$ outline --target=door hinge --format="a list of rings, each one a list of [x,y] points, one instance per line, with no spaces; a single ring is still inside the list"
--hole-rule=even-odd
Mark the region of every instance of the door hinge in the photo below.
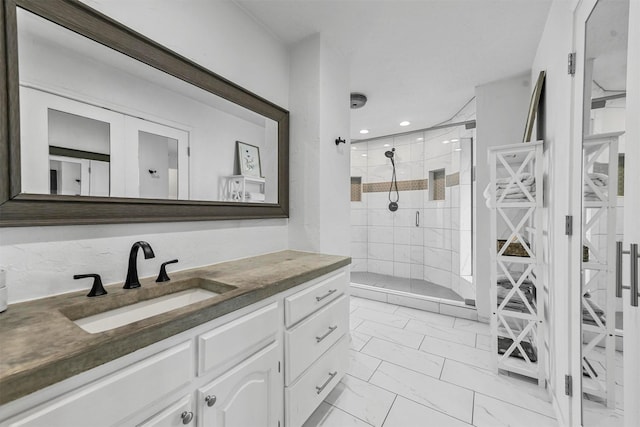
[[[568,215],[568,216],[565,217],[565,235],[570,236],[574,235],[573,234],[573,216]]]
[[[572,376],[570,375],[565,375],[565,395],[570,396],[572,396]]]
[[[278,365],[278,371],[280,374],[281,370],[281,363],[279,360]]]
[[[187,156],[190,156],[190,146],[188,146],[187,149]]]
[[[280,427],[280,422],[278,419],[278,427]]]
[[[576,54],[577,53],[573,52],[568,54],[568,74],[573,76],[574,74],[575,76],[576,66]]]

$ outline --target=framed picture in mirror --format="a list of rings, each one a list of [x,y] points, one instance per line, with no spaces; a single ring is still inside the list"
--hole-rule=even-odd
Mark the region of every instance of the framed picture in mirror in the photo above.
[[[239,169],[239,174],[244,176],[257,177],[262,177],[260,154],[259,147],[239,141],[236,141]]]

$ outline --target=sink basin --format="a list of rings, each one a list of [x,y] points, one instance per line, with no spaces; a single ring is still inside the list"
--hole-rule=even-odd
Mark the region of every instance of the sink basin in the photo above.
[[[208,299],[215,297],[236,288],[200,278],[195,278],[176,282],[171,290],[178,292],[167,293],[170,289],[166,287],[158,287],[154,289],[141,289],[134,294],[127,293],[121,297],[135,296],[138,301],[134,303],[130,300],[112,301],[99,312],[88,313],[83,310],[87,307],[79,307],[66,310],[65,315],[77,325],[89,333],[97,333],[117,328],[141,320],[177,309]]]

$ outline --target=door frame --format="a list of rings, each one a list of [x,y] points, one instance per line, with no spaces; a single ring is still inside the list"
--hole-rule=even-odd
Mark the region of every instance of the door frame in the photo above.
[[[582,206],[583,184],[582,172],[583,166],[583,156],[582,152],[584,119],[583,115],[584,97],[585,47],[586,23],[598,0],[582,0],[577,3],[574,11],[573,32],[573,46],[575,70],[573,77],[571,115],[570,186],[571,190],[570,210],[569,214],[574,218],[573,236],[569,236],[570,282],[569,302],[570,322],[570,365],[572,381],[571,418],[573,425],[582,425],[582,325],[581,285],[582,281],[581,265],[582,257]]]

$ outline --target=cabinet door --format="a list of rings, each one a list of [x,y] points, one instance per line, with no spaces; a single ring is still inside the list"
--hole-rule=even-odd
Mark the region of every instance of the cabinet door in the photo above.
[[[208,385],[198,390],[198,406],[199,426],[214,427],[277,427],[283,410],[282,373],[278,372],[282,350],[279,342],[275,342],[235,367]]]

